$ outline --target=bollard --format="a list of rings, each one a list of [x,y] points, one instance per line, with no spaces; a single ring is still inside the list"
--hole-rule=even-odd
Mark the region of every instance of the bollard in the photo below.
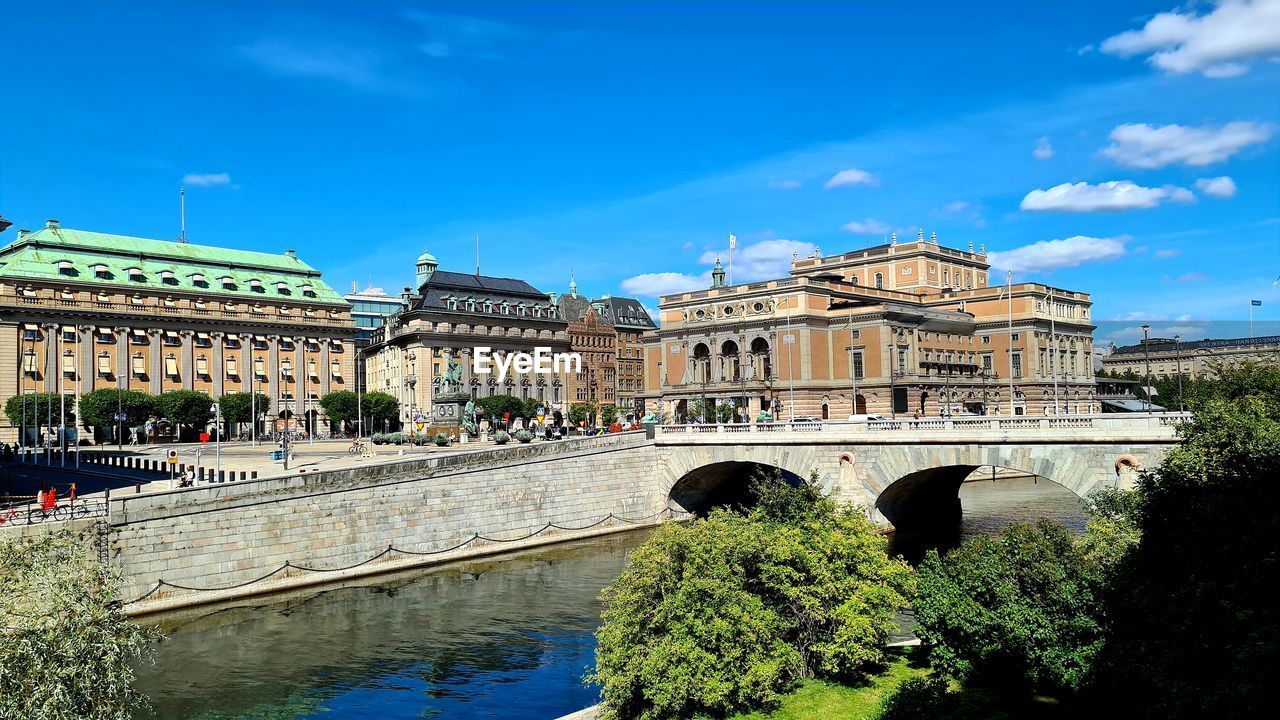
[[[135,483],[135,494],[139,494],[141,491],[141,483]]]

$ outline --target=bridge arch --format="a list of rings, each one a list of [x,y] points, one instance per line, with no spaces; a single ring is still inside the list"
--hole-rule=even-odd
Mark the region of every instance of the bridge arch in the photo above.
[[[783,480],[796,486],[802,481],[799,475],[775,466],[746,461],[725,461],[708,464],[695,469],[677,480],[668,493],[668,506],[686,512],[703,513],[717,506],[745,504],[749,498],[750,480],[758,473],[779,472]]]
[[[795,482],[817,472],[824,490],[828,492],[838,491],[839,483],[835,482],[838,455],[818,446],[695,445],[680,447],[678,452],[665,452],[659,465],[658,491],[669,507],[680,511],[700,512],[744,493],[751,476],[757,471],[780,471],[785,479]]]

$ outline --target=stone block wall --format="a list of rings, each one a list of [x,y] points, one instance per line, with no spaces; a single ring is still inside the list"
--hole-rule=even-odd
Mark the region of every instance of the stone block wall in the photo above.
[[[628,518],[651,517],[665,508],[665,497],[652,480],[656,454],[652,442],[638,434],[511,446],[493,450],[366,466],[352,469],[259,480],[179,491],[112,498],[113,556],[124,576],[123,598],[129,602],[151,591],[159,580],[179,586],[219,588],[252,580],[288,563],[308,568],[337,569],[365,561],[391,547],[426,552],[451,547],[477,534],[494,538],[518,538],[551,523],[573,528],[585,526],[612,515]]]

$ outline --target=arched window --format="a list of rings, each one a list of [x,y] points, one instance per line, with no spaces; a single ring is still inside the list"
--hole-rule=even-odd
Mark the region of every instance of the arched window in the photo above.
[[[757,337],[753,340],[750,346],[751,361],[753,369],[753,374],[751,379],[757,379],[764,380],[772,377],[772,373],[769,342],[764,338]]]
[[[883,283],[884,277],[882,273],[876,273],[874,277],[875,283],[875,287],[878,289],[883,289],[884,285]]]
[[[721,347],[721,366],[723,373],[723,379],[727,381],[736,382],[740,380],[740,366],[739,349],[736,342],[730,340],[724,342]]]

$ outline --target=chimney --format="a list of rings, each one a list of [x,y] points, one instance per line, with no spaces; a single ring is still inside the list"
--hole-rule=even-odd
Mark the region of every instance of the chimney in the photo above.
[[[57,219],[48,219],[46,222],[46,229],[58,229],[60,226],[60,221]]]
[[[292,249],[287,249],[283,252],[285,256],[293,259],[297,259],[296,251]],[[56,222],[55,220],[51,222]]]
[[[17,233],[17,238],[21,239],[29,235],[31,231],[27,229],[19,229]]]

